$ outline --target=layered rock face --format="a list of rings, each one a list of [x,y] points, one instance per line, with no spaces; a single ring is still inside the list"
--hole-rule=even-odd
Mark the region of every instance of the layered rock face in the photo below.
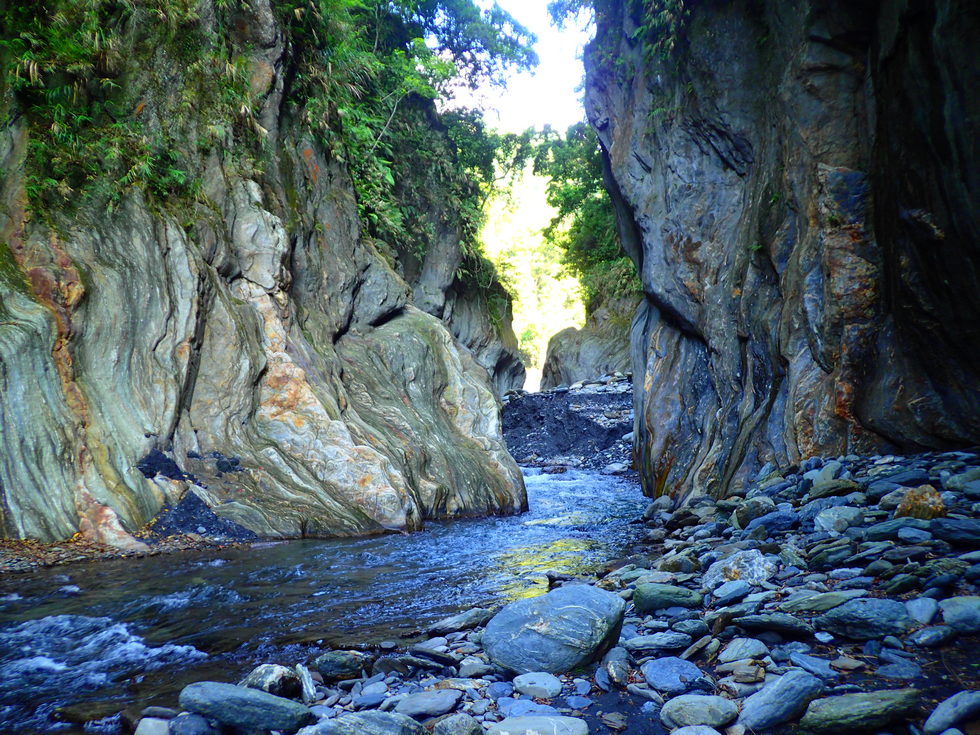
[[[290,46],[266,2],[244,5],[235,27],[248,62],[267,152],[263,172],[244,171],[233,148],[211,150],[201,162],[204,204],[178,211],[152,206],[141,194],[128,195],[113,212],[84,208],[49,225],[27,214],[23,172],[29,125],[8,99],[9,117],[0,132],[0,166],[4,172],[0,216],[0,527],[4,536],[57,540],[78,532],[123,547],[137,545],[131,534],[192,484],[218,514],[268,537],[372,533],[387,529],[418,529],[424,518],[517,511],[527,505],[521,474],[502,443],[498,406],[486,371],[438,318],[413,305],[413,290],[394,266],[360,235],[353,190],[344,166],[299,123],[304,111],[284,102],[292,77]],[[183,73],[160,50],[157,69],[131,68],[124,79],[145,86],[147,128],[166,129],[177,116]],[[156,450],[175,462],[170,466],[137,466]],[[468,335],[467,316],[454,322],[464,342]],[[477,355],[493,341],[483,333]]]
[[[632,325],[638,456],[647,492],[725,494],[768,460],[786,466],[805,456],[971,445],[980,441],[980,370],[975,355],[980,333],[980,215],[973,204],[978,198],[976,65],[972,50],[980,24],[975,5],[955,0],[885,3],[753,2],[688,3],[690,17],[680,25],[676,47],[644,48],[646,19],[617,3],[601,4],[597,37],[587,53],[586,109],[605,149],[609,186],[616,202],[624,242],[641,275],[646,297]]]
[[[541,389],[547,389],[618,372],[627,373],[631,368],[630,323],[637,306],[635,298],[619,298],[606,301],[589,313],[585,325],[580,329],[569,327],[557,333],[549,340],[545,363],[542,370]]]

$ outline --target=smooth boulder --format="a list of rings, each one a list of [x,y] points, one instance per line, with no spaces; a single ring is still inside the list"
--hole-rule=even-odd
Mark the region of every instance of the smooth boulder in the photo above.
[[[738,707],[736,703],[722,697],[711,695],[699,695],[694,694],[675,697],[666,702],[660,712],[661,719],[668,728],[677,728],[687,726],[704,725],[717,728],[726,725],[734,720],[738,714]]]
[[[618,640],[625,611],[625,601],[618,595],[586,585],[566,585],[539,597],[515,601],[506,606],[490,620],[484,632],[482,642],[491,661],[506,670],[519,674],[542,671],[553,673],[564,672],[597,659]]]
[[[639,614],[647,614],[663,608],[674,607],[696,608],[701,607],[703,600],[702,595],[696,591],[673,585],[657,583],[645,583],[636,585],[633,597],[634,606]]]
[[[750,731],[761,731],[781,725],[797,718],[812,700],[824,691],[824,686],[820,679],[808,673],[798,670],[790,670],[776,681],[767,685],[761,690],[750,696],[744,701],[738,723]]]
[[[426,735],[424,728],[412,718],[401,714],[377,711],[366,711],[346,714],[334,719],[323,720],[314,726],[303,728],[296,735]]]
[[[802,732],[831,733],[874,731],[893,722],[906,719],[918,710],[920,691],[913,689],[904,689],[846,694],[812,701],[799,725]]]
[[[826,612],[815,621],[818,628],[856,640],[866,640],[882,638],[888,635],[903,635],[913,628],[915,624],[903,603],[893,599],[859,598],[848,601]]]
[[[588,735],[589,731],[587,723],[583,720],[575,718],[560,716],[524,716],[520,717],[509,717],[498,723],[492,724],[487,731],[487,735]]]
[[[261,691],[231,684],[205,681],[191,684],[184,688],[179,695],[180,706],[185,710],[243,730],[279,730],[293,732],[316,719],[309,708],[296,702]]]

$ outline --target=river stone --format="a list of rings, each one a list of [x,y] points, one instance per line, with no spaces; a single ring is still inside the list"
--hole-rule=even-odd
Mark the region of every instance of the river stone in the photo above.
[[[133,735],[168,735],[169,729],[169,720],[150,717],[143,717],[140,721]]]
[[[736,552],[712,564],[705,573],[702,580],[702,586],[709,590],[713,590],[726,582],[733,580],[740,580],[751,585],[757,586],[766,581],[776,573],[777,569],[776,565],[756,549]]]
[[[904,720],[916,712],[920,699],[920,692],[915,689],[903,689],[841,695],[817,700],[810,703],[800,725],[801,731],[819,733],[863,732],[883,727],[894,721]]]
[[[371,657],[358,651],[331,651],[321,655],[314,660],[313,666],[321,675],[326,683],[342,680],[357,678],[361,675],[362,670],[369,668],[372,661]]]
[[[422,692],[414,694],[410,694],[399,701],[395,707],[395,712],[415,718],[426,718],[445,714],[453,710],[463,696],[463,692],[455,689],[442,689],[442,690]]]
[[[980,596],[959,596],[940,601],[939,605],[943,615],[943,622],[948,626],[959,632],[980,632]]]
[[[816,619],[815,623],[819,629],[858,640],[867,640],[881,638],[887,635],[902,635],[908,632],[915,624],[902,602],[893,599],[859,598],[847,602],[828,611]]]
[[[637,612],[641,614],[648,614],[660,609],[672,607],[697,608],[701,606],[703,601],[702,595],[696,591],[674,585],[655,583],[638,584],[633,593],[633,602]]]
[[[929,624],[935,616],[939,608],[938,602],[931,598],[923,597],[909,600],[904,603],[909,614],[916,623],[923,625]]]
[[[570,717],[558,716],[525,716],[523,717],[509,717],[498,723],[491,724],[487,731],[487,735],[588,735],[589,727],[584,720]]]
[[[867,595],[867,590],[858,589],[854,590],[837,590],[829,592],[809,595],[785,602],[779,605],[779,609],[788,612],[824,612],[852,599]]]
[[[734,720],[738,714],[738,706],[733,702],[720,696],[691,694],[678,696],[665,703],[660,713],[661,719],[666,726],[670,728],[699,725],[706,725],[712,727],[718,727],[726,725]]]
[[[920,530],[930,530],[930,522],[920,519],[908,517],[902,517],[872,525],[865,530],[864,540],[869,542],[876,541],[883,541],[896,538],[899,531],[904,528],[912,528]]]
[[[820,679],[804,671],[790,670],[774,682],[765,686],[762,690],[748,697],[743,703],[738,723],[750,731],[762,731],[794,720],[804,711],[808,704],[824,690],[824,686]]]
[[[720,735],[717,730],[711,727],[700,725],[696,726],[687,726],[673,730],[670,735]]]
[[[930,521],[928,529],[935,538],[941,539],[955,546],[963,546],[973,548],[980,548],[980,519],[969,519],[937,518]]]
[[[741,502],[739,506],[735,509],[732,515],[733,525],[737,528],[744,529],[750,522],[771,512],[775,511],[775,504],[772,499],[764,495],[760,495]]]
[[[475,608],[440,620],[430,626],[426,631],[433,636],[442,636],[452,633],[475,628],[486,624],[493,617],[493,611],[481,608]]]
[[[168,735],[221,735],[221,731],[211,725],[207,719],[197,714],[184,713],[170,720],[168,730]]]
[[[516,676],[513,680],[513,686],[519,692],[535,698],[550,699],[561,693],[563,685],[560,679],[547,672],[532,672]]]
[[[752,587],[746,581],[740,580],[732,580],[723,583],[713,590],[713,596],[715,599],[715,605],[721,607],[740,601],[752,591]]]
[[[480,722],[469,715],[462,713],[458,713],[449,716],[438,721],[435,725],[432,731],[432,735],[484,735],[484,730]]]
[[[719,663],[727,663],[747,659],[760,659],[770,654],[768,647],[760,640],[749,638],[733,638],[726,646],[719,655],[718,659]]]
[[[646,662],[641,666],[641,671],[647,684],[658,691],[670,694],[681,694],[689,688],[690,683],[704,676],[703,672],[695,665],[689,661],[676,657],[663,657]]]
[[[795,617],[784,613],[765,613],[767,614],[748,615],[732,619],[732,623],[748,631],[772,631],[788,637],[806,637],[812,635],[814,630],[810,625]]]
[[[600,656],[618,640],[625,609],[625,601],[616,594],[585,585],[566,585],[537,598],[519,600],[508,604],[490,620],[484,632],[482,640],[486,653],[496,665],[518,674],[539,671],[557,673],[566,671],[589,662]]]
[[[262,664],[251,671],[238,685],[241,686],[261,690],[277,696],[288,698],[298,698],[302,693],[302,685],[296,672],[292,669],[276,664]]]
[[[864,513],[862,509],[846,505],[826,509],[819,512],[814,519],[814,526],[817,531],[825,531],[832,536],[839,536],[849,528],[861,525],[864,520]]]
[[[632,653],[642,653],[675,650],[685,648],[692,643],[692,637],[687,634],[675,631],[664,631],[648,635],[638,636],[628,640],[624,643],[625,648]]]
[[[944,644],[955,637],[956,632],[952,627],[944,625],[937,625],[924,628],[914,632],[908,636],[908,642],[915,646],[924,647],[937,647]]]
[[[345,714],[335,719],[323,720],[313,726],[304,728],[295,735],[426,735],[424,728],[414,720],[406,715],[375,710]]]
[[[601,668],[608,676],[610,681],[615,685],[619,687],[625,687],[629,681],[630,667],[630,662],[629,655],[625,648],[617,646],[609,650],[602,659]],[[587,694],[590,689],[586,689],[580,694]]]
[[[277,730],[294,731],[315,720],[312,710],[302,704],[261,691],[225,683],[205,681],[191,684],[184,688],[179,695],[180,706],[185,710],[243,730]]]
[[[980,714],[980,691],[962,691],[946,699],[935,708],[926,721],[923,728],[925,735],[939,735],[946,730],[966,721]]]

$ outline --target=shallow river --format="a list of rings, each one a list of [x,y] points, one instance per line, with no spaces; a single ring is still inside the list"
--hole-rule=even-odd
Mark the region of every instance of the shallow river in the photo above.
[[[173,705],[183,684],[206,678],[234,681],[256,663],[305,663],[323,647],[395,639],[459,609],[540,594],[547,590],[546,570],[575,574],[591,571],[627,548],[639,527],[633,524],[646,504],[636,484],[582,470],[550,475],[525,469],[531,511],[520,516],[428,524],[426,532],[350,540],[303,541],[72,566],[0,578],[0,733],[117,733],[119,710],[154,704]],[[56,722],[57,718],[92,720],[86,727]]]

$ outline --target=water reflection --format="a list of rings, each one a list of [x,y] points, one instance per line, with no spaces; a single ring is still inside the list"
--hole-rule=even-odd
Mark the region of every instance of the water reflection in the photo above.
[[[55,705],[98,700],[117,710],[129,704],[174,704],[181,685],[198,678],[232,679],[257,662],[292,663],[310,658],[322,645],[345,645],[352,641],[377,641],[415,630],[461,608],[538,595],[548,590],[546,572],[575,575],[589,572],[625,547],[645,501],[634,484],[593,473],[571,470],[559,476],[530,471],[526,475],[531,511],[523,516],[433,523],[422,533],[369,538],[265,544],[249,548],[71,566],[0,580],[0,732],[82,732],[51,721]],[[127,655],[119,657],[98,642],[123,640]],[[80,587],[75,597],[57,591],[68,583]]]

